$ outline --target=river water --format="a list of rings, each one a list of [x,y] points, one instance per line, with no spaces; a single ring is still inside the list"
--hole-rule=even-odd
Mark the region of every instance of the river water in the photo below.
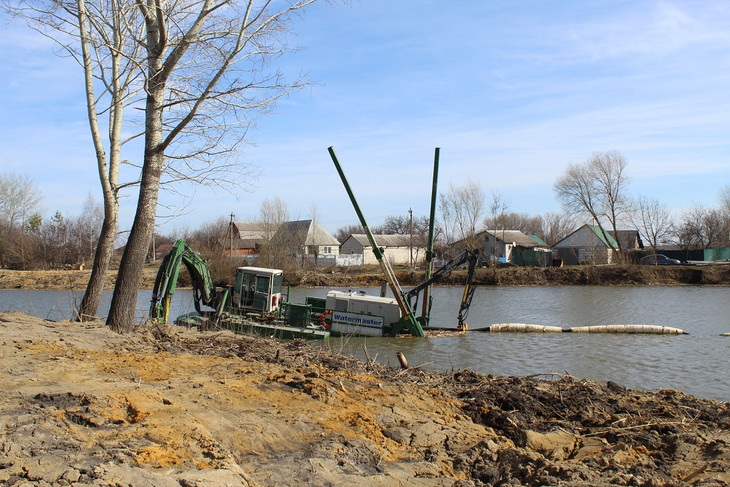
[[[495,334],[475,332],[460,336],[425,339],[401,338],[333,338],[321,345],[365,359],[365,347],[371,358],[390,365],[397,365],[396,352],[403,352],[411,365],[446,371],[468,369],[481,373],[502,375],[565,374],[602,381],[610,380],[631,388],[654,390],[672,388],[703,398],[730,402],[730,374],[728,368],[730,337],[720,336],[730,330],[730,287],[683,286],[679,287],[634,286],[618,287],[581,286],[553,287],[481,287],[476,290],[467,322],[472,329],[499,323],[528,323],[563,327],[611,324],[650,324],[682,328],[689,334],[679,336],[608,334]],[[0,290],[0,311],[19,310],[40,317],[55,320],[68,318],[81,295],[65,291]],[[455,328],[462,289],[458,287],[435,287],[432,325]],[[170,316],[176,316],[193,310],[192,293],[188,290],[178,290],[173,298]],[[151,291],[140,291],[137,306],[137,321],[142,322],[148,310]],[[329,289],[294,289],[290,300],[297,302],[308,296],[324,296]],[[99,312],[103,316],[108,308],[110,296],[106,293]],[[358,289],[376,295],[379,289]]]

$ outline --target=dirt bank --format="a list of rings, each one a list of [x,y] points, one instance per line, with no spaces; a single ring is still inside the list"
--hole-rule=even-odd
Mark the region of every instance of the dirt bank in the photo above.
[[[561,268],[520,267],[512,266],[478,269],[475,275],[475,284],[482,285],[531,286],[536,285],[730,285],[730,263],[717,265],[649,266],[626,265],[588,266],[570,266]],[[362,268],[330,268],[315,270],[299,270],[285,275],[286,283],[295,286],[369,287],[381,285],[384,276],[376,265]],[[69,289],[84,290],[91,273],[87,270],[17,271],[0,269],[0,289]],[[424,272],[407,270],[397,270],[398,281],[404,286],[414,286],[424,281]],[[146,266],[143,271],[140,289],[152,289],[158,269],[154,266]],[[464,282],[466,271],[458,269],[440,283],[458,285]],[[190,286],[190,281],[185,270],[180,273],[180,287]],[[107,276],[106,289],[114,289],[115,271]]]
[[[69,290],[85,290],[91,274],[91,270],[41,270],[23,271],[0,269],[0,289],[24,289],[35,290],[46,289]],[[145,266],[143,270],[142,281],[140,285],[140,289],[152,289],[158,269],[153,266]],[[108,273],[105,284],[105,289],[113,289],[115,284],[116,270]]]
[[[730,412],[727,404],[697,399],[672,390],[645,392],[568,376],[521,378],[478,375],[467,371],[436,373],[413,368],[406,371],[363,362],[296,341],[284,342],[223,332],[200,332],[173,327],[147,326],[130,335],[116,335],[98,323],[51,323],[19,313],[0,313],[0,386],[5,392],[0,400],[0,485],[269,486],[295,485],[408,486],[559,485],[571,486],[620,485],[730,485]]]
[[[479,285],[529,286],[540,285],[730,285],[730,265],[726,264],[711,265],[648,266],[634,265],[573,266],[559,267],[531,267],[513,266],[479,269],[475,272],[474,282]],[[465,270],[454,271],[444,283],[458,284],[464,282]],[[413,277],[407,273],[402,273],[404,280],[421,282],[419,273],[413,273]]]

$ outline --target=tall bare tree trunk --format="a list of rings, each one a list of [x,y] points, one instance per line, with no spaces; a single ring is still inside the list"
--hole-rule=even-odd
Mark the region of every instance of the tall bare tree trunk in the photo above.
[[[128,331],[134,323],[134,316],[141,277],[144,264],[148,251],[154,228],[162,161],[162,153],[151,156],[158,161],[144,166],[137,209],[134,222],[121,260],[107,321],[107,325],[113,330],[120,333]]]
[[[78,310],[78,318],[81,322],[87,317],[95,317],[98,311],[99,305],[104,288],[110,262],[114,248],[114,243],[117,225],[118,212],[118,208],[110,209],[111,215],[105,216],[96,250],[94,256],[94,263],[88,284],[84,295]]]
[[[123,38],[119,15],[112,15],[113,27],[113,45],[110,68],[111,74],[110,95],[112,100],[108,108],[109,122],[109,159],[107,167],[107,158],[98,121],[97,108],[98,99],[95,94],[94,83],[94,68],[93,56],[94,48],[90,38],[89,26],[94,22],[89,22],[88,13],[84,0],[77,0],[78,10],[77,14],[84,71],[87,112],[97,160],[97,166],[104,198],[104,218],[94,258],[94,263],[89,281],[77,314],[77,320],[96,316],[103,291],[109,266],[113,253],[119,214],[119,172],[124,104],[121,63]]]
[[[155,148],[160,146],[158,142],[150,140],[146,142],[145,157],[137,209],[133,225],[121,260],[107,321],[107,325],[113,330],[119,332],[128,331],[134,323],[134,315],[142,272],[154,229],[156,212],[163,159],[163,152],[156,150],[150,150],[149,145]],[[161,118],[160,129],[155,132],[161,135]]]
[[[120,264],[106,325],[116,332],[127,332],[134,325],[134,316],[142,271],[153,234],[164,158],[163,129],[163,110],[167,72],[162,69],[166,38],[161,12],[154,0],[149,0],[148,8],[140,7],[144,14],[147,27],[148,79],[145,113],[145,137],[144,160],[139,195],[135,217]]]

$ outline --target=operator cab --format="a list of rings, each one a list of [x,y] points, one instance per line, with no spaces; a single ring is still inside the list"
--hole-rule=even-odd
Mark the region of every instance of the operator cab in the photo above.
[[[281,307],[281,296],[283,277],[283,270],[254,267],[238,267],[236,276],[231,306],[235,309],[246,312],[268,313],[275,312]]]

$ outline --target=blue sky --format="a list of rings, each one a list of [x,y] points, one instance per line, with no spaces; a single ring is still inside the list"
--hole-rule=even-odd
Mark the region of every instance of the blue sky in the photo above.
[[[310,218],[315,204],[318,221],[331,233],[358,220],[326,150],[333,145],[368,222],[377,226],[389,215],[428,215],[434,147],[441,147],[439,190],[473,180],[487,193],[498,192],[510,201],[509,210],[533,215],[561,210],[551,187],[569,163],[584,162],[593,152],[618,151],[627,158],[631,193],[661,200],[678,213],[695,205],[715,206],[720,188],[730,183],[730,1],[504,1],[464,0],[460,2],[360,0],[344,5],[316,5],[294,24],[292,43],[303,48],[281,60],[281,70],[293,76],[306,71],[313,85],[280,101],[274,114],[261,118],[238,157],[240,163],[257,165],[262,176],[250,187],[231,194],[206,188],[184,189],[194,196],[180,216],[159,222],[161,234],[198,228],[202,223],[234,213],[239,221],[257,217],[262,200],[277,197],[287,203],[291,218]],[[53,45],[18,22],[6,24],[3,16],[3,35],[0,41],[0,171],[29,175],[44,194],[44,209],[48,217],[56,211],[76,217],[90,193],[101,200],[87,123],[79,68],[71,60],[53,55]],[[137,194],[130,192],[123,201],[121,230],[130,226]],[[175,206],[180,200],[164,193],[162,202]]]

